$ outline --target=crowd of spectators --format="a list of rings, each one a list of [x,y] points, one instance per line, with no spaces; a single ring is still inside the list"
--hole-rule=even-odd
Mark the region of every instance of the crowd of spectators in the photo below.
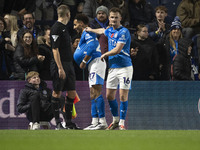
[[[68,5],[70,7],[71,17],[68,27],[72,43],[71,42],[73,52],[76,48],[80,39],[80,35],[73,29],[73,21],[75,16],[80,13],[83,13],[89,17],[89,24],[91,28],[107,28],[109,25],[108,19],[109,15],[109,9],[113,7],[117,7],[121,9],[122,13],[122,25],[128,28],[132,36],[132,41],[131,48],[135,50],[132,56],[132,60],[134,68],[133,80],[198,80],[199,64],[198,46],[194,46],[194,42],[188,42],[191,44],[186,46],[188,47],[193,46],[191,53],[187,53],[187,61],[189,64],[188,68],[180,67],[188,70],[182,71],[182,73],[191,71],[190,78],[182,78],[174,77],[174,74],[180,65],[176,65],[175,72],[174,71],[174,63],[183,53],[179,51],[179,42],[182,46],[184,40],[189,41],[195,38],[199,42],[200,26],[200,0],[179,0],[179,4],[177,8],[177,13],[172,22],[166,21],[168,10],[164,5],[153,6],[146,0],[31,0],[0,0],[1,5],[0,12],[0,80],[24,80],[28,71],[39,71],[41,80],[51,80],[50,71],[50,64],[52,55],[50,41],[50,32],[52,24],[57,20],[56,8],[62,4]],[[75,64],[76,80],[87,80],[88,69],[82,70]],[[105,53],[108,49],[107,38],[103,35],[98,35],[98,38],[102,53]],[[193,77],[197,74],[197,78]]]

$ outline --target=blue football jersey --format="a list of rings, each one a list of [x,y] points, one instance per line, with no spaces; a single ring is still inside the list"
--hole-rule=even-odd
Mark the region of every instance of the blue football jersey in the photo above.
[[[121,43],[125,44],[120,53],[116,55],[112,56],[109,56],[108,60],[109,64],[109,68],[120,68],[125,67],[132,66],[132,61],[130,57],[130,50],[131,38],[130,33],[128,29],[122,26],[121,25],[118,29],[114,30],[113,27],[106,29],[104,33],[108,38],[108,47],[109,51],[116,47],[117,43]]]
[[[95,33],[83,31],[83,33],[82,33],[80,41],[76,50],[75,49],[74,58],[75,61],[79,66],[83,59],[84,59],[85,55],[91,56],[91,58],[87,63],[87,65],[94,59],[98,57],[101,57],[101,52],[99,43]]]

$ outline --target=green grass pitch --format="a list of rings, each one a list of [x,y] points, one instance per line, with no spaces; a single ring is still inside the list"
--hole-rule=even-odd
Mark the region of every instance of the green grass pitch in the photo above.
[[[200,130],[131,130],[121,131],[117,130],[111,131],[94,131],[72,130],[58,130],[60,131],[52,130],[38,130],[34,131],[26,130],[0,130],[0,150],[200,150]]]

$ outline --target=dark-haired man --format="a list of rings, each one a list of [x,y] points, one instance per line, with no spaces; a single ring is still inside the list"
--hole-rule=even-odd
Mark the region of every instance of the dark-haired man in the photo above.
[[[115,8],[110,9],[109,16],[109,24],[111,27],[107,29],[102,28],[96,29],[87,28],[86,31],[93,32],[98,34],[102,34],[104,33],[108,38],[108,52],[104,53],[101,57],[101,61],[102,60],[108,57],[109,69],[106,87],[107,88],[106,95],[106,96],[109,102],[111,113],[112,111],[113,118],[113,122],[109,125],[108,130],[112,130],[118,127],[119,127],[120,130],[125,130],[125,120],[127,112],[128,104],[128,94],[131,87],[131,85],[133,70],[132,63],[130,55],[130,49],[131,39],[129,30],[121,25],[122,14],[121,13],[121,9],[113,7]],[[119,118],[118,109],[118,104],[116,98],[116,94],[118,87],[119,84],[120,92],[120,116]]]
[[[88,67],[89,75],[89,84],[90,90],[91,106],[92,124],[87,127],[83,130],[102,130],[107,128],[108,126],[106,122],[105,115],[105,108],[104,99],[101,93],[102,89],[102,85],[104,84],[106,65],[105,61],[101,61],[101,52],[100,47],[96,34],[87,32],[83,30],[88,26],[89,20],[87,16],[83,14],[80,14],[75,17],[74,22],[74,28],[78,33],[82,34],[79,44],[74,54],[74,58],[75,62],[79,65],[81,69]]]

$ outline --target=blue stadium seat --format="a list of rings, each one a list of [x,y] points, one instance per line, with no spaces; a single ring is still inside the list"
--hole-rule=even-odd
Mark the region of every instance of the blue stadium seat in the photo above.
[[[176,10],[178,6],[181,1],[182,0],[160,0],[160,4],[163,5],[168,9],[168,13],[167,22],[171,24],[171,23],[176,15]]]

